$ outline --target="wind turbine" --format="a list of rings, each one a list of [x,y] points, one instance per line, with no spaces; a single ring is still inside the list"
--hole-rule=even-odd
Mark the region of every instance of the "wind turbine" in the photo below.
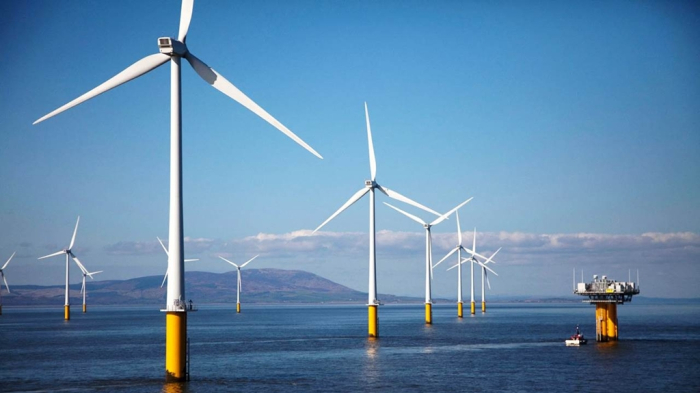
[[[169,254],[167,249],[164,245],[162,241],[158,236],[157,238],[164,251],[169,258]],[[161,289],[165,283],[167,279],[169,270],[169,265],[164,275],[163,282],[162,280]],[[184,262],[188,262],[197,261],[200,259],[184,259]]]
[[[488,276],[487,269],[496,275],[498,275],[497,273],[492,270],[487,268],[486,264],[490,262],[494,262],[490,259],[497,253],[494,253],[484,264],[480,264],[482,269],[482,281],[481,286],[482,292],[481,296],[482,302],[482,313],[486,313],[486,309],[485,290],[484,281],[485,279],[488,286],[490,290],[491,289],[489,279],[488,281]]]
[[[147,56],[133,64],[102,84],[70,102],[35,121],[36,124],[120,85],[147,73],[169,61],[171,65],[171,132],[170,163],[169,256],[169,272],[172,279],[168,281],[166,311],[166,379],[170,381],[182,381],[186,379],[186,359],[187,325],[184,289],[183,230],[181,135],[181,59],[185,57],[198,75],[213,87],[239,103],[266,121],[316,156],[322,158],[318,153],[248,97],[221,75],[192,54],[185,43],[193,11],[193,0],[182,0],[178,38],[168,37],[158,38],[159,53]]]
[[[92,275],[100,273],[104,271],[101,271],[89,272],[83,265],[79,263],[78,265],[82,272],[83,277],[82,278],[82,282],[81,293],[83,297],[83,313],[87,313],[86,298],[86,276],[88,276],[92,279],[94,279]]]
[[[370,198],[369,203],[369,278],[368,301],[368,331],[370,337],[378,337],[378,318],[377,307],[380,303],[377,298],[376,269],[375,228],[375,189],[377,189],[389,197],[414,206],[439,216],[440,214],[400,194],[381,185],[376,182],[376,163],[371,132],[370,122],[366,101],[365,104],[365,109],[368,144],[370,167],[370,180],[365,180],[363,187],[357,192],[343,205],[325,221],[315,229],[313,233],[315,233],[343,211],[362,198],[365,194],[369,193]]]
[[[5,275],[4,270],[8,265],[16,253],[17,252],[13,252],[13,253],[4,265],[0,269],[0,276],[2,276],[2,279],[4,283],[8,293],[10,293],[9,285],[8,284]],[[0,283],[0,315],[2,315],[2,283]]]
[[[437,263],[432,267],[434,268],[436,267],[454,253],[457,252],[458,258],[458,279],[457,284],[458,290],[457,297],[458,317],[463,319],[463,311],[462,288],[462,274],[461,263],[459,263],[462,259],[461,255],[461,251],[464,250],[466,251],[462,245],[462,236],[458,211],[456,211],[456,218],[458,241],[458,245],[454,248],[444,257]]]
[[[80,267],[81,263],[72,251],[75,241],[80,218],[78,215],[76,224],[72,238],[68,248],[49,255],[44,256],[37,259],[42,259],[60,255],[65,253],[66,262],[65,269],[66,273],[65,288],[65,297],[64,316],[65,320],[70,320],[70,311],[69,288],[69,257],[73,259]]]
[[[486,263],[492,262],[489,257],[484,264],[482,263],[472,256],[471,258],[463,258],[459,264],[455,265],[448,269],[448,271],[454,268],[459,266],[464,263],[471,262],[472,279],[471,292],[472,299],[471,304],[471,314],[473,315],[475,312],[474,292],[473,277],[473,268],[475,264],[481,266],[484,271],[484,275],[486,270],[490,271],[494,274],[498,276],[497,273],[486,266]],[[482,312],[485,312],[485,304],[483,288],[483,278],[482,280]],[[491,257],[495,256],[495,252]],[[469,252],[471,250],[465,249]],[[490,282],[489,287],[490,289]],[[487,281],[488,284],[488,278]]]
[[[241,282],[241,269],[258,257],[260,255],[257,255],[252,258],[246,262],[241,265],[240,266],[220,256],[218,257],[221,259],[236,267],[237,271],[237,308],[236,306],[237,313],[240,313],[241,308],[240,305],[240,293],[242,289]]]
[[[433,273],[432,258],[432,243],[431,228],[448,218],[451,214],[473,199],[473,197],[463,202],[445,214],[439,217],[430,223],[428,223],[417,217],[408,213],[385,202],[384,204],[422,225],[426,230],[426,266],[425,309],[425,318],[426,324],[432,324],[432,308],[431,285]]]
[[[475,255],[487,261],[491,259],[480,254],[476,253],[476,227],[474,231],[473,246],[472,250],[462,247],[461,230],[459,224],[459,219],[457,215],[458,236],[459,244],[434,266],[438,265],[446,259],[456,251],[460,251],[458,261],[462,261],[447,270],[450,270],[455,267],[458,267],[459,272],[459,297],[461,300],[461,265],[467,261],[471,261],[471,283],[470,281],[471,289],[471,314],[473,315],[475,312],[474,287],[474,264],[482,264],[476,259]],[[471,258],[463,259],[461,256],[461,250],[471,254]],[[491,257],[495,256],[500,251],[500,247]]]

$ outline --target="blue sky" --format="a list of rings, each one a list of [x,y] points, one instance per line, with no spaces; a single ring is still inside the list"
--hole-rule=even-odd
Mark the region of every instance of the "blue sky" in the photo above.
[[[187,268],[218,272],[229,270],[215,255],[227,255],[241,262],[263,253],[250,267],[298,268],[314,272],[356,289],[367,291],[367,200],[362,200],[329,224],[319,236],[296,236],[319,225],[360,187],[369,174],[363,102],[369,105],[380,183],[442,212],[473,196],[474,200],[460,210],[465,237],[476,225],[480,249],[488,253],[501,246],[492,295],[569,295],[572,268],[626,280],[628,269],[641,269],[645,296],[700,296],[696,284],[700,276],[700,46],[700,8],[695,2],[419,2],[197,1],[188,37],[189,48],[324,156],[320,161],[260,119],[203,82],[186,63],[182,71],[185,235],[187,255],[202,259]],[[169,64],[38,125],[31,122],[98,85],[142,57],[157,52],[156,38],[177,34],[180,6],[175,2],[20,1],[0,3],[0,42],[6,56],[1,64],[0,115],[3,120],[0,142],[0,259],[19,251],[7,271],[10,284],[61,284],[63,277],[62,259],[35,260],[68,245],[76,217],[82,216],[75,251],[90,270],[106,270],[100,279],[118,279],[162,273],[167,263],[154,237],[167,238],[169,155]],[[421,296],[424,277],[422,228],[380,204],[389,198],[377,197],[379,292]],[[456,240],[454,219],[435,227],[435,258],[440,258]],[[440,270],[433,288],[435,296],[454,296],[456,277]],[[425,218],[420,211],[398,205]]]

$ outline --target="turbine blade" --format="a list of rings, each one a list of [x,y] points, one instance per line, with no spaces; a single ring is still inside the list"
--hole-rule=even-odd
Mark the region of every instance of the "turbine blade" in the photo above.
[[[161,286],[161,288],[163,287],[165,283],[168,276],[169,269],[166,269],[166,272],[163,279]]]
[[[450,256],[454,254],[458,249],[459,251],[459,247],[457,247],[453,249],[437,263],[433,266],[436,267],[440,264]]]
[[[219,257],[219,258],[238,268],[238,265],[220,256]]]
[[[164,245],[164,244],[161,239],[157,236],[157,238],[163,249],[168,257],[169,257],[169,253],[167,249]]]
[[[476,252],[476,228],[474,228],[473,243],[473,248],[472,250],[475,254]]]
[[[343,211],[356,202],[361,198],[368,192],[370,188],[364,187],[357,192],[347,201],[334,213],[313,231],[313,233],[317,232],[320,229]]]
[[[424,221],[417,217],[398,208],[392,205],[385,202],[383,202],[384,204],[397,211],[401,213],[415,221],[422,225],[428,225]]]
[[[74,260],[80,269],[84,274],[87,274],[87,270],[84,266],[74,254],[70,253],[71,258]]]
[[[52,254],[37,258],[39,259],[39,260],[63,254],[67,253],[66,252],[62,250]]]
[[[480,262],[476,261],[476,263],[486,270],[491,272],[497,276],[499,275],[494,271],[488,267],[484,264]],[[487,273],[486,274],[487,276]]]
[[[5,264],[0,269],[0,271],[4,270],[8,265],[16,253],[16,250],[9,258]]]
[[[71,250],[73,247],[75,241],[79,223],[80,217],[81,216],[78,216],[76,224],[74,231],[68,250]]]
[[[373,141],[371,133],[370,121],[368,113],[367,103],[365,102],[366,125],[367,129],[368,138],[369,158],[370,162],[371,180],[374,181],[376,177],[376,162],[374,150],[373,145]]]
[[[84,281],[83,279],[81,288],[80,293],[82,294],[84,292],[85,286],[85,279]]]
[[[240,271],[239,269],[238,276],[238,288],[239,292],[242,292],[242,288],[241,279]]]
[[[2,277],[6,287],[8,293],[10,293],[10,289],[5,276],[4,273],[1,272],[0,273],[2,273]]]
[[[461,246],[462,246],[462,232],[461,230],[459,216],[458,211],[456,212],[456,216],[458,235],[458,245]]]
[[[178,36],[178,40],[184,43],[185,42],[192,16],[193,10],[193,0],[183,0],[182,3],[180,23]]]
[[[502,249],[500,248],[490,256],[484,263],[485,264],[491,263],[495,263],[496,262],[491,259]]]
[[[447,269],[447,271],[451,270],[466,262],[466,260],[461,261],[460,263],[456,264],[451,267]]]
[[[244,267],[258,257],[260,255],[257,255],[255,256],[240,266],[242,268]]]
[[[486,272],[485,275],[486,282],[488,286],[489,290],[491,290],[490,282],[488,276],[488,275]]]
[[[441,216],[435,220],[429,225],[433,226],[436,225],[448,218],[449,216],[467,203],[473,199],[473,197],[471,197],[454,208],[448,212]]]
[[[197,261],[200,259],[185,259],[184,262],[190,262]]]
[[[102,271],[96,271],[94,272],[93,272],[88,273],[94,275],[96,274],[104,272]]]
[[[199,76],[212,86],[248,109],[266,121],[310,152],[319,158],[324,158],[301,139],[283,125],[258,105],[232,84],[222,76],[199,59],[189,51],[185,56]]]
[[[391,198],[408,204],[418,208],[436,215],[441,217],[441,214],[427,207],[404,196],[395,191],[389,189],[380,185],[377,185],[377,188],[386,195]]]
[[[107,81],[65,105],[36,120],[33,124],[37,124],[64,111],[69,109],[97,96],[122,84],[132,80],[154,69],[171,59],[169,55],[158,53],[146,57],[136,62],[124,70]]]

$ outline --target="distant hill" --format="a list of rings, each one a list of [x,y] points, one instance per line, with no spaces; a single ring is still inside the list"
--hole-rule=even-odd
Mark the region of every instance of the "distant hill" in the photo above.
[[[241,303],[315,303],[330,302],[367,303],[367,294],[341,285],[314,274],[297,270],[269,269],[248,269],[242,271],[242,284]],[[88,304],[99,305],[165,304],[166,287],[160,288],[163,276],[148,276],[126,280],[87,281]],[[236,272],[214,273],[193,271],[186,273],[185,290],[187,300],[192,299],[196,304],[209,303],[236,303]],[[16,286],[11,287],[12,293],[3,293],[2,299],[3,305],[64,305],[64,285],[47,286]],[[385,303],[421,303],[421,298],[400,297],[392,295],[379,295],[380,300]],[[75,305],[82,304],[81,283],[70,285],[71,304]]]

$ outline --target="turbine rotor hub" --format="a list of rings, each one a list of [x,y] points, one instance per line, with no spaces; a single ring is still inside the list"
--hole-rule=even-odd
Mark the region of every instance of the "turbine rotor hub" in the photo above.
[[[186,44],[174,38],[170,37],[159,37],[158,42],[159,52],[171,56],[176,56],[183,57],[187,54],[188,50]]]
[[[370,180],[366,180],[365,182],[365,186],[368,188],[376,188],[377,185],[375,181]]]

